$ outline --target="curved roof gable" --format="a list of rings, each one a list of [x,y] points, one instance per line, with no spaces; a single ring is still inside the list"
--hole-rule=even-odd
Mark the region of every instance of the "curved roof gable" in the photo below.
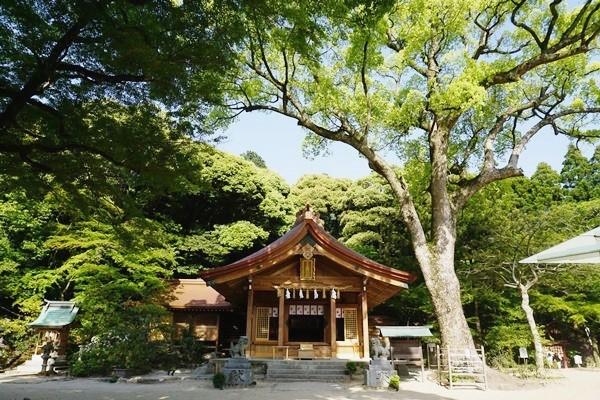
[[[276,264],[275,260],[281,259],[296,254],[299,246],[305,243],[307,237],[313,238],[314,245],[323,255],[331,257],[341,265],[351,269],[356,272],[375,279],[384,280],[389,283],[405,287],[416,279],[413,274],[386,266],[363,256],[345,246],[328,233],[322,226],[322,222],[315,213],[308,206],[299,213],[295,226],[280,238],[258,251],[231,264],[209,270],[202,273],[201,277],[209,283],[216,281],[222,282],[239,278],[270,267]]]

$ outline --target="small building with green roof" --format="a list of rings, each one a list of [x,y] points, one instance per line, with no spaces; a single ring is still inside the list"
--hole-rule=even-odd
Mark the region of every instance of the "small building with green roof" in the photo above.
[[[39,316],[29,326],[39,331],[39,340],[36,349],[36,355],[39,350],[46,342],[50,341],[54,344],[55,350],[60,356],[65,354],[68,342],[68,337],[70,326],[74,321],[79,309],[73,301],[57,301],[45,300],[45,304]]]

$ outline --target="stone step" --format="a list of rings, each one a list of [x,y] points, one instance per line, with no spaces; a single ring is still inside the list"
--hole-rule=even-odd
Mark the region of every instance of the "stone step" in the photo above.
[[[285,369],[268,369],[267,372],[269,375],[277,373],[292,374],[310,375],[329,374],[345,375],[345,370],[330,369],[314,370],[307,370]]]
[[[347,364],[333,363],[327,363],[329,364],[323,363],[307,364],[288,363],[282,362],[284,363],[268,363],[266,368],[296,368],[300,369],[305,368],[326,368],[345,369]]]
[[[313,365],[315,366],[309,365],[268,365],[266,370],[273,369],[299,370],[311,370],[315,371],[322,370],[338,370],[342,371],[346,369],[346,366],[326,365]]]
[[[308,375],[330,374],[345,375],[345,370],[333,370],[329,369],[317,370],[306,370],[284,369],[267,369],[267,375],[279,373],[289,374]]]
[[[338,374],[331,375],[327,375],[323,374],[307,376],[299,376],[295,374],[280,374],[282,375],[268,376],[267,375],[266,380],[270,381],[281,382],[286,382],[297,381],[308,382],[312,381],[319,382],[342,382],[349,381],[349,377],[342,375],[336,375]]]

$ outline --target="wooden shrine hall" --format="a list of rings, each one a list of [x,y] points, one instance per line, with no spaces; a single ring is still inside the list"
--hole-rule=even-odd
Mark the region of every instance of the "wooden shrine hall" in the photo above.
[[[246,310],[246,335],[249,340],[247,355],[252,358],[316,358],[369,359],[369,339],[368,310],[384,302],[416,279],[412,274],[385,266],[367,258],[347,248],[325,231],[318,214],[307,207],[298,213],[296,223],[292,229],[279,239],[262,249],[234,263],[206,271],[201,276],[207,284],[223,295],[228,302],[239,308]]]

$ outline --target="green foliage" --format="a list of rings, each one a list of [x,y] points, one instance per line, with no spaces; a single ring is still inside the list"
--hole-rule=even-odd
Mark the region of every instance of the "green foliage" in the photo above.
[[[218,372],[214,374],[212,379],[213,387],[217,389],[224,389],[225,384],[226,382],[226,378],[224,374],[220,372]]]
[[[74,367],[76,372],[82,374],[104,373],[113,364],[140,366],[149,365],[146,355],[159,351],[147,338],[152,334],[167,339],[171,335],[164,329],[169,290],[168,279],[177,276],[195,276],[200,268],[207,268],[240,258],[276,237],[289,226],[293,214],[287,199],[289,189],[282,179],[265,169],[258,168],[251,163],[202,145],[193,145],[177,156],[185,157],[198,170],[171,184],[166,192],[153,190],[154,183],[140,179],[118,198],[96,194],[93,202],[80,203],[78,197],[56,188],[37,198],[17,190],[4,192],[0,202],[0,306],[8,312],[0,321],[7,349],[2,356],[3,361],[29,348],[32,333],[26,326],[40,311],[43,299],[74,299],[80,307],[78,327],[71,332],[74,344],[86,345],[97,335],[108,334],[133,338],[132,334],[125,332],[125,327],[147,327],[145,336],[136,336],[135,342],[122,345],[136,350],[129,357],[117,359],[112,354],[121,350],[90,349]],[[189,347],[186,356],[194,358],[178,357],[183,364],[198,363],[202,349]],[[77,192],[91,198],[92,192],[82,189]],[[136,353],[144,357],[136,361]],[[183,342],[173,346],[186,347]]]
[[[505,283],[514,284],[511,274],[502,268],[527,256],[579,234],[600,224],[600,204],[597,200],[573,202],[566,194],[569,189],[561,187],[558,175],[545,166],[540,166],[530,180],[521,178],[492,185],[479,193],[465,209],[459,228],[459,274],[462,278],[462,288],[470,293],[470,298],[463,296],[470,304],[468,312],[475,311],[473,305],[476,301],[479,309],[470,321],[481,326],[481,338],[487,349],[490,361],[500,367],[510,367],[515,361],[515,347],[530,347],[531,340],[527,334],[519,297],[514,289],[505,288]],[[554,337],[581,343],[585,337],[583,325],[596,329],[598,293],[593,287],[597,280],[596,268],[576,266],[554,272],[546,272],[542,266],[537,269],[539,281],[531,292],[531,302],[537,323]],[[521,280],[536,279],[528,265],[515,264],[515,273]]]
[[[400,378],[399,376],[395,374],[390,377],[389,384],[389,388],[396,391],[399,391],[400,387]]]
[[[260,168],[267,168],[267,166],[263,158],[257,153],[251,150],[249,150],[239,155],[241,156],[240,157],[246,160],[251,162]]]
[[[88,185],[96,190],[106,185],[105,176],[123,176],[134,170],[137,177],[161,180],[159,175],[171,173],[165,185],[178,178],[173,172],[174,163],[167,163],[164,154],[185,136],[199,136],[205,133],[200,127],[206,113],[206,104],[216,100],[220,91],[219,76],[230,67],[234,55],[231,50],[243,31],[237,11],[239,4],[227,1],[191,4],[182,2],[176,5],[169,1],[93,3],[80,2],[72,3],[38,1],[7,1],[1,5],[0,38],[0,57],[4,62],[0,77],[0,128],[4,138],[0,150],[0,165],[3,171],[36,188],[47,186],[49,178],[56,184],[83,186]],[[168,121],[177,127],[177,134],[166,138],[156,120]],[[161,104],[160,109],[151,104]]]
[[[592,167],[593,160],[588,160],[580,151],[577,147],[570,145],[563,161],[563,167],[561,171],[561,182],[566,192],[569,199],[577,201],[583,201],[595,198],[600,198],[600,193],[597,184],[599,182],[594,182],[593,175],[599,172],[593,171]]]
[[[353,361],[350,361],[345,364],[345,374],[350,376],[350,378],[357,372],[358,368],[357,364]]]
[[[80,347],[79,351],[73,354],[70,370],[72,375],[77,376],[109,375],[114,367],[130,369],[138,373],[148,372],[152,366],[158,366],[163,361],[164,353],[160,350],[161,342],[150,340],[151,329],[148,320],[146,316],[141,316],[137,319],[129,318],[128,323],[110,327],[102,327],[98,334],[94,335],[88,343]]]
[[[490,328],[487,333],[485,339],[487,353],[487,357],[491,365],[498,368],[509,368],[517,365],[516,360],[516,350],[520,347],[531,348],[531,336],[528,325],[524,323],[515,323],[506,325],[497,325]]]
[[[343,203],[351,184],[350,180],[346,179],[334,178],[327,175],[303,175],[290,190],[289,199],[295,211],[299,210],[309,204],[315,211],[319,212],[321,218],[324,222],[326,230],[336,237],[341,235],[340,229],[342,214],[345,208]]]

